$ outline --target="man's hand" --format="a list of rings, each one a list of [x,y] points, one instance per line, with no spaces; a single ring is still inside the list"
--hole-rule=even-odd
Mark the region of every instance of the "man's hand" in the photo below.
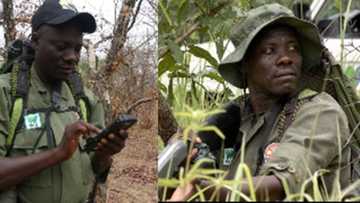
[[[192,160],[193,159],[196,157],[196,156],[199,150],[197,148],[193,148],[190,154]],[[200,137],[197,136],[195,137],[194,138],[193,144],[195,145],[196,144],[200,144],[202,143],[202,139],[201,141]]]
[[[85,137],[89,136],[90,133],[99,133],[100,131],[99,129],[92,125],[84,122],[82,121],[78,121],[76,122],[66,126],[65,128],[64,135],[60,144],[58,147],[65,160],[69,159],[77,149],[79,144],[79,139],[81,136],[85,136]]]
[[[169,200],[167,201],[183,202],[190,198],[194,193],[195,191],[195,187],[193,183],[187,183],[185,186],[181,187],[177,187],[176,189]]]
[[[35,175],[47,168],[52,167],[59,164],[63,161],[68,159],[72,157],[73,153],[78,149],[79,137],[82,136],[86,136],[92,133],[98,133],[99,129],[93,126],[82,121],[78,121],[68,125],[65,128],[64,134],[61,143],[57,147],[37,153],[32,154],[27,156],[11,157],[6,157],[0,158],[0,190],[7,189],[21,183],[30,177]]]
[[[125,130],[121,130],[117,133],[113,133],[109,134],[106,138],[101,139],[101,140],[97,145],[96,149],[96,153],[103,156],[110,156],[114,154],[119,153],[125,146],[125,142],[128,136],[128,132]]]
[[[125,143],[128,136],[128,132],[125,130],[121,130],[117,133],[112,133],[106,136],[106,138],[101,139],[101,140],[97,145],[94,158],[93,161],[93,166],[95,171],[100,173],[104,171],[110,167],[112,162],[111,156],[115,154],[120,152],[125,146]]]
[[[201,138],[195,133],[192,131],[190,131],[187,140],[191,140],[191,141],[194,147],[195,144],[201,144],[202,142]],[[182,129],[178,129],[178,131],[175,135],[170,138],[167,144],[169,145],[175,142],[180,139],[185,139],[184,136],[183,131]],[[186,162],[186,160],[193,160],[196,156],[197,152],[198,154],[198,149],[193,147],[190,153],[188,154],[187,159],[185,159],[183,163],[179,165],[184,165]]]

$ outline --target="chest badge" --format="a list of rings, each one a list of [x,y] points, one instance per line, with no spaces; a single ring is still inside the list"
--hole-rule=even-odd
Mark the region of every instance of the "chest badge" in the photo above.
[[[265,148],[264,153],[264,162],[267,163],[265,162],[269,161],[277,147],[279,146],[279,143],[272,143],[270,144]]]
[[[40,128],[41,126],[41,121],[40,114],[38,113],[32,113],[34,114],[29,114],[24,116],[25,124],[26,129],[31,129]]]
[[[235,150],[232,148],[225,148],[224,150],[224,154],[223,165],[225,166],[229,166],[233,159],[235,155]]]

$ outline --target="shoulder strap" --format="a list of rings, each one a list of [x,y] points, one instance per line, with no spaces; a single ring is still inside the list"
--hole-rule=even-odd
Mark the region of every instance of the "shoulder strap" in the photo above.
[[[9,45],[7,48],[6,52],[6,56],[5,61],[1,67],[0,72],[0,74],[9,73],[11,72],[13,66],[17,61],[18,58],[22,55],[23,47],[24,45],[28,45],[30,43],[26,40],[21,39],[17,39],[9,43]]]
[[[24,102],[23,98],[16,98],[14,103],[12,109],[10,117],[10,121],[8,129],[8,135],[6,141],[6,148],[7,146],[6,156],[9,156],[13,146],[15,138],[15,134],[18,124],[19,122],[20,124],[21,117],[23,114],[23,110]]]
[[[26,59],[26,58],[22,60],[21,59],[20,64],[14,64],[13,68],[12,68],[10,84],[11,88],[11,95],[13,103],[11,107],[10,116],[10,120],[8,128],[8,135],[6,141],[6,145],[7,149],[6,156],[9,156],[12,149],[15,138],[16,130],[17,129],[25,109],[29,85],[30,69],[32,60]]]
[[[22,51],[23,51],[22,55],[12,64],[13,66],[11,70],[11,78],[10,82],[12,99],[13,103],[11,107],[10,120],[8,131],[8,136],[6,140],[6,144],[7,148],[6,156],[9,156],[13,146],[15,139],[16,131],[23,115],[26,107],[26,102],[28,94],[30,77],[30,70],[34,57],[33,51],[30,45],[24,42]],[[76,104],[79,108],[82,119],[86,122],[88,122],[90,105],[90,102],[88,98],[85,94],[82,80],[80,75],[78,72],[74,72],[69,78],[67,82],[69,85],[76,102]]]
[[[81,80],[81,75],[77,72],[73,72],[75,73],[72,73],[67,81],[68,85],[69,85],[76,102],[76,105],[79,107],[81,119],[85,121],[86,122],[88,122],[90,113],[89,111],[90,109],[90,102],[88,98],[85,93],[82,78]]]
[[[289,126],[290,126],[295,119],[296,118],[296,114],[299,109],[302,105],[308,101],[309,101],[315,96],[319,93],[315,91],[310,89],[305,89],[300,92],[297,96],[293,97],[290,101],[286,103],[282,111],[279,116],[280,116],[279,121],[277,128],[278,128],[278,135],[277,140],[281,141],[280,140]]]

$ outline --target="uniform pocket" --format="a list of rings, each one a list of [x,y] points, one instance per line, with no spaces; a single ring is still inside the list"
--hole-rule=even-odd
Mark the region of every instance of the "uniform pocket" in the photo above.
[[[46,133],[43,129],[22,129],[17,132],[15,139],[13,147],[11,151],[11,157],[18,156],[27,156],[44,151],[48,150],[47,138]],[[47,187],[51,186],[51,167],[42,171],[38,174],[34,176],[29,177],[23,184],[24,186],[39,187]]]
[[[31,129],[29,130],[25,129],[21,129],[16,133],[15,137],[12,154],[21,152],[21,154],[28,155],[42,151],[48,149],[48,146],[46,133],[45,129]]]

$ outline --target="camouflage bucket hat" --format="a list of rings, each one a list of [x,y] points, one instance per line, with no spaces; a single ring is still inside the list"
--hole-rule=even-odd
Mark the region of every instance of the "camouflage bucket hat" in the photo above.
[[[237,87],[242,88],[246,88],[245,78],[241,73],[241,69],[243,69],[241,62],[253,39],[267,26],[279,24],[291,27],[297,32],[300,45],[302,50],[307,50],[302,52],[303,60],[303,68],[310,68],[319,65],[321,57],[321,53],[324,47],[323,47],[317,27],[313,24],[295,17],[293,13],[287,8],[278,4],[269,4],[250,10],[242,21],[236,24],[232,30],[230,35],[230,39],[236,48],[233,52],[228,55],[219,65],[219,72],[225,80]]]

